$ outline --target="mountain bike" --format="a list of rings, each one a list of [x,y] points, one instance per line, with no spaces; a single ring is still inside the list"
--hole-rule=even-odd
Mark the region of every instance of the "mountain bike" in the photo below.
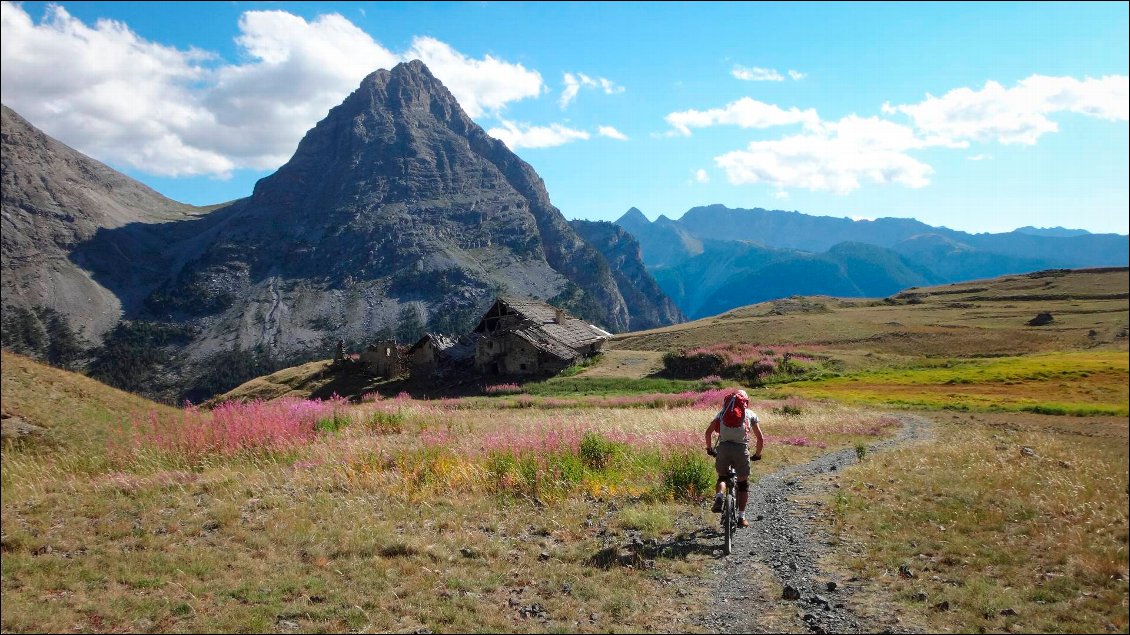
[[[736,497],[737,475],[732,465],[728,470],[727,478],[722,484],[723,504],[721,514],[721,522],[724,534],[724,554],[729,556],[732,552],[732,540],[734,531],[739,527],[738,510]]]

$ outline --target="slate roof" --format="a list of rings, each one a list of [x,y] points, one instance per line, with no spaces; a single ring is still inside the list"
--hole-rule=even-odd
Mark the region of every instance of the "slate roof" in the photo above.
[[[521,328],[503,331],[525,340],[540,350],[564,361],[572,361],[579,356],[577,351],[557,341],[543,330],[535,325],[530,325],[525,328]]]
[[[610,338],[612,334],[539,300],[509,296],[500,296],[476,328],[476,332],[485,332],[484,322],[500,303],[512,312],[518,314],[522,319],[517,326],[511,327],[506,330],[530,330],[530,342],[553,341],[575,351],[602,340]],[[561,314],[561,322],[556,320],[559,310]]]
[[[422,346],[427,342],[431,341],[434,347],[438,352],[455,346],[457,342],[454,339],[441,334],[427,333],[418,341],[409,348],[409,352],[414,351]]]

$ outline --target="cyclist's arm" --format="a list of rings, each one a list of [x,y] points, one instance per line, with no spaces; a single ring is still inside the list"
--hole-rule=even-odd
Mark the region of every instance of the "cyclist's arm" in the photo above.
[[[708,427],[705,432],[705,442],[707,451],[709,452],[713,446],[711,437],[713,433],[720,433],[719,421],[716,417]]]
[[[756,446],[754,456],[760,457],[761,455],[764,443],[764,437],[757,418],[753,418],[751,428],[756,440]]]

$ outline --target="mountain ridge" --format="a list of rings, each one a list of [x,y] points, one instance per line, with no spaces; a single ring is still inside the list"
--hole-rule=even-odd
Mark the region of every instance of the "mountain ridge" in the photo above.
[[[716,204],[692,208],[676,221],[662,215],[652,222],[636,207],[616,221],[639,238],[643,260],[664,290],[691,320],[741,306],[737,298],[727,301],[724,288],[754,288],[754,297],[761,299],[801,294],[817,294],[878,297],[897,292],[900,284],[911,286],[969,280],[1049,269],[1127,265],[1129,238],[1121,235],[1080,233],[1075,230],[1019,231],[997,234],[973,234],[929,225],[913,219],[887,218],[864,220],[809,215],[794,211],[731,208]],[[864,257],[847,268],[842,261],[844,244],[872,245]],[[754,259],[743,245],[756,244],[763,248]],[[746,255],[735,260],[735,253],[744,250]]]
[[[98,222],[59,255],[118,301],[102,351],[118,346],[164,349],[159,361],[134,373],[137,390],[170,399],[182,394],[185,386],[239,366],[251,355],[279,362],[323,356],[340,337],[356,347],[384,335],[412,342],[426,329],[457,334],[469,326],[499,293],[526,295],[553,302],[612,331],[667,324],[682,317],[642,267],[631,262],[638,253],[622,236],[608,244],[626,273],[612,267],[597,247],[585,240],[552,204],[543,182],[532,167],[473,122],[446,88],[417,60],[371,73],[303,137],[290,161],[256,183],[251,196],[208,210],[173,203],[176,211],[156,219],[137,212],[116,223]],[[145,384],[143,374],[148,371],[161,380]],[[147,357],[122,355],[136,363]],[[130,259],[146,267],[126,267]],[[5,275],[5,302],[10,295]]]

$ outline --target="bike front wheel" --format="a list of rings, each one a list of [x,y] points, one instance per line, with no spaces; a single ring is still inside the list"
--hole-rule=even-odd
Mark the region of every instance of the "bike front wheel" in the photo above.
[[[726,495],[723,512],[724,550],[724,555],[730,555],[732,552],[732,547],[733,535],[735,527],[734,518],[734,508],[735,502],[732,495],[728,494]]]

